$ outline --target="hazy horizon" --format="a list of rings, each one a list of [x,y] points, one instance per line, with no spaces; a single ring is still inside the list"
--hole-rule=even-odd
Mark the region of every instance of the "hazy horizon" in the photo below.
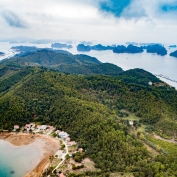
[[[106,43],[110,44],[117,43],[133,42],[162,43],[175,44],[177,27],[176,21],[177,11],[177,0],[158,0],[160,1],[153,0],[149,1],[145,0],[87,0],[83,1],[79,0],[29,0],[31,1],[23,0],[1,0],[0,5],[0,39],[22,37],[28,39],[40,40],[41,39],[55,39],[60,40],[95,41],[101,43]]]

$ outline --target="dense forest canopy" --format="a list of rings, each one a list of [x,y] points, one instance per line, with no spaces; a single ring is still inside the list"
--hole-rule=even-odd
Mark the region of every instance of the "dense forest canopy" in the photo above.
[[[26,67],[30,66],[39,67],[43,67],[56,70],[62,72],[76,74],[83,74],[87,75],[92,74],[99,74],[110,75],[114,76],[119,74],[119,73],[123,71],[121,68],[113,64],[109,63],[103,63],[94,57],[93,57],[86,55],[81,54],[73,55],[71,53],[61,50],[44,49],[40,49],[34,52],[32,47],[29,49],[25,47],[25,53],[20,46],[19,50],[22,50],[22,52],[14,57],[1,61],[2,64],[5,63],[5,65],[14,65],[14,67],[18,66],[19,67]]]
[[[135,69],[107,76],[98,74],[88,75],[82,75],[63,73],[56,70],[51,70],[46,68],[26,66],[21,64],[22,60],[18,61],[13,59],[0,63],[0,128],[5,129],[12,130],[15,123],[22,126],[30,122],[35,122],[38,124],[49,124],[54,125],[58,129],[64,130],[68,132],[72,138],[78,142],[79,146],[84,148],[88,156],[94,160],[96,167],[102,171],[102,174],[114,172],[131,172],[136,176],[148,177],[149,176],[177,176],[176,167],[177,169],[177,153],[173,151],[172,153],[166,154],[161,153],[157,156],[153,157],[145,147],[143,141],[136,134],[132,134],[128,119],[129,114],[135,115],[138,119],[136,126],[146,125],[162,135],[171,137],[177,134],[177,94],[176,90],[161,81],[150,73],[140,69]],[[39,58],[42,63],[48,58],[44,56],[44,61]],[[85,56],[84,63],[89,59]],[[98,62],[94,58],[92,62]],[[47,52],[47,55],[54,55]]]

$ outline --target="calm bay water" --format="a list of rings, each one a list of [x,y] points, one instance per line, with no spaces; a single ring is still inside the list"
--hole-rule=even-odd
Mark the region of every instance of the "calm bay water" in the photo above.
[[[8,142],[3,140],[0,140],[0,177],[22,177],[29,171],[30,171],[36,167],[40,160],[41,155],[42,157],[43,152],[41,148],[34,143],[33,143],[29,145],[17,147],[18,146],[14,146]],[[9,173],[14,170],[14,174]]]
[[[68,51],[74,54],[84,54],[95,57],[102,62],[107,62],[112,63],[120,67],[124,70],[132,69],[137,68],[141,68],[152,73],[153,74],[157,74],[157,75],[161,74],[168,77],[173,80],[177,80],[177,58],[169,56],[169,54],[173,51],[177,50],[177,48],[175,49],[168,49],[168,54],[165,56],[160,56],[156,54],[147,53],[145,52],[137,54],[130,54],[126,53],[118,54],[114,53],[110,50],[104,51],[95,51],[93,50],[89,52],[78,52],[75,47],[74,49],[69,49]],[[177,88],[177,83],[168,80],[163,78],[159,78],[164,81],[170,85]]]
[[[139,54],[125,54],[127,53],[122,54],[118,54],[114,53],[110,50],[106,51],[95,51],[93,50],[89,52],[78,52],[75,45],[72,49],[66,49],[73,54],[84,54],[89,55],[95,57],[102,62],[107,62],[112,63],[119,66],[123,69],[126,70],[136,68],[141,68],[150,72],[153,74],[161,74],[168,77],[173,80],[177,80],[177,58],[171,57],[169,55],[170,52],[177,50],[177,48],[171,49],[166,48],[168,49],[168,54],[165,56],[159,56],[155,54],[152,54],[144,52]],[[9,51],[9,50],[12,46],[23,45],[30,46],[34,46],[43,48],[52,46],[50,45],[52,44],[35,44],[25,43],[21,44],[17,43],[18,44],[1,43],[0,41],[0,51],[4,52],[9,55],[10,55],[14,54]],[[160,78],[162,79],[162,80],[171,85],[177,88],[177,83],[169,81],[169,80]],[[0,57],[0,60],[4,58],[5,57]]]

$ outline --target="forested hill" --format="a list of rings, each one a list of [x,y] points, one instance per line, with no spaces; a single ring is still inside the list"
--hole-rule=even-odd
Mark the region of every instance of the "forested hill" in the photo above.
[[[158,156],[154,156],[144,147],[144,137],[146,134],[139,132],[136,133],[136,129],[145,127],[154,131],[160,135],[171,137],[177,134],[177,94],[176,90],[162,82],[154,76],[144,70],[138,69],[127,71],[117,76],[93,75],[76,75],[60,73],[61,72],[35,67],[30,67],[20,68],[18,64],[22,61],[14,61],[14,63],[2,64],[0,71],[0,127],[3,129],[8,129],[12,130],[14,124],[18,124],[22,126],[30,122],[35,122],[38,124],[50,124],[56,126],[56,128],[66,131],[71,135],[71,138],[76,140],[78,144],[86,150],[86,154],[95,161],[95,167],[101,170],[101,176],[108,176],[109,173],[120,172],[131,172],[136,177],[173,176],[177,176],[177,153],[174,151],[169,153],[165,151],[165,155],[159,147]],[[137,118],[134,121],[134,130],[129,124],[129,120],[132,116]],[[151,78],[152,85],[147,84]]]
[[[35,52],[22,53],[22,55],[18,55],[9,59],[7,59],[0,62],[5,65],[7,64],[14,65],[16,66],[14,67],[26,67],[30,66],[39,67],[43,67],[56,70],[67,73],[78,74],[86,74],[84,75],[93,74],[102,74],[115,76],[116,75],[123,71],[121,68],[113,64],[107,63],[102,63],[97,59],[93,57],[91,57],[87,55],[73,55],[69,53],[66,53],[53,50],[52,51],[47,49],[40,49],[42,50],[34,51]]]

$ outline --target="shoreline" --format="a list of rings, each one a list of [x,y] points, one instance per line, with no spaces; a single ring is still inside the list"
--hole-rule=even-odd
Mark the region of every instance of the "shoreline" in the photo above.
[[[39,160],[39,162],[35,168],[34,168],[28,172],[22,177],[32,177],[30,176],[36,177],[40,177],[43,172],[48,166],[50,162],[49,158],[51,155],[55,155],[59,148],[59,140],[52,137],[48,135],[38,134],[32,135],[34,134],[24,133],[1,133],[0,135],[0,139],[7,141],[13,145],[17,147],[26,146],[33,144],[35,146],[40,148],[43,154],[38,160]]]

